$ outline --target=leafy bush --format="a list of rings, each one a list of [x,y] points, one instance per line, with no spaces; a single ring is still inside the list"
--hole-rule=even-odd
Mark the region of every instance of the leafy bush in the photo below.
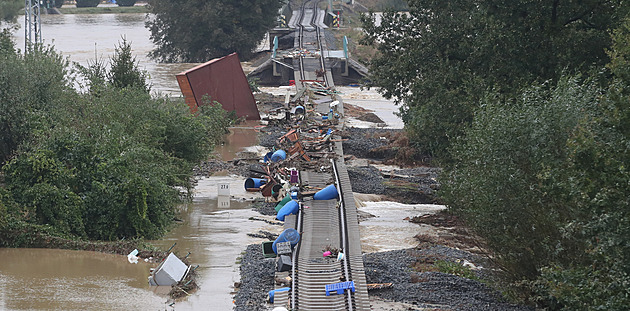
[[[630,303],[630,291],[626,285],[630,282],[630,254],[627,242],[630,238],[630,172],[628,168],[630,138],[626,114],[628,87],[618,81],[604,90],[589,82],[580,83],[577,79],[563,79],[556,87],[546,85],[530,89],[508,104],[495,102],[492,98],[486,99],[471,128],[453,150],[457,164],[450,169],[443,186],[444,195],[451,209],[463,216],[473,229],[485,239],[504,271],[513,293],[549,309],[576,310],[625,310]]]
[[[126,56],[112,58],[112,68],[123,68],[114,73],[108,72],[98,63],[82,72],[89,73],[90,92],[81,94],[69,88],[65,76],[67,63],[50,49],[40,49],[23,56],[10,49],[0,51],[0,100],[4,112],[0,117],[0,154],[6,163],[2,168],[4,179],[3,189],[0,193],[0,223],[7,215],[31,225],[48,225],[58,233],[93,239],[113,240],[133,237],[158,238],[171,223],[174,206],[185,197],[178,189],[191,189],[192,167],[208,156],[231,122],[229,115],[218,105],[204,106],[197,115],[191,115],[184,101],[151,97],[142,79],[125,79],[140,77],[127,44],[123,41],[121,54]],[[7,245],[15,245],[9,241],[2,241]]]
[[[553,262],[576,262],[585,246],[566,234],[566,225],[577,216],[572,209],[572,193],[566,184],[567,173],[566,168],[569,152],[567,142],[574,137],[576,129],[582,120],[594,118],[597,110],[598,89],[590,84],[581,84],[574,80],[564,79],[555,87],[545,85],[527,90],[511,103],[496,103],[492,97],[486,99],[471,128],[453,150],[456,161],[443,185],[444,195],[451,209],[463,216],[471,227],[487,241],[489,247],[495,252],[497,261],[506,272],[511,281],[536,279],[539,275],[539,269]]]
[[[55,110],[54,107],[70,93],[70,86],[66,79],[68,61],[50,48],[38,46],[24,55],[17,53],[7,31],[1,33],[0,63],[3,68],[0,72],[0,131],[0,165],[8,160],[22,143],[32,138],[35,132],[44,131],[50,118],[49,113]]]

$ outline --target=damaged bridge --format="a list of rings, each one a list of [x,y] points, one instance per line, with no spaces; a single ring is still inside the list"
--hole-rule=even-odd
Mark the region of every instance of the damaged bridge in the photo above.
[[[291,80],[297,80],[293,73],[298,70],[299,58],[305,58],[322,59],[333,78],[335,85],[343,85],[358,84],[362,78],[367,77],[368,69],[357,61],[352,59],[349,54],[347,37],[343,36],[341,49],[337,49],[333,36],[329,34],[321,43],[324,47],[315,51],[300,48],[295,38],[300,35],[300,26],[307,23],[301,21],[311,20],[313,16],[304,16],[294,11],[290,20],[285,28],[276,28],[270,31],[271,50],[270,57],[254,70],[248,74],[248,78],[258,79],[258,84],[268,86],[289,85]],[[311,14],[316,17],[311,28],[328,29],[324,21],[328,15],[322,8]],[[326,72],[317,72],[318,76],[324,76]]]

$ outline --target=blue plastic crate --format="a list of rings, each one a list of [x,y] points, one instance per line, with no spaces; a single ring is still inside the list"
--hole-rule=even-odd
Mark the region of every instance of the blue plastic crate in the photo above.
[[[355,285],[354,281],[347,281],[349,282],[344,282],[336,283],[325,285],[326,295],[326,296],[330,296],[331,293],[342,294],[343,294],[346,289],[350,289],[353,292],[355,292]]]

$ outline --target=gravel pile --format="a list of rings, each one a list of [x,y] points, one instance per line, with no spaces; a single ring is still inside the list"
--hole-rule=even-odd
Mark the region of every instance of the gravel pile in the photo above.
[[[204,161],[200,164],[193,168],[193,172],[194,176],[200,177],[204,176],[206,177],[210,176],[214,173],[220,171],[231,171],[235,169],[235,166],[230,162],[219,160],[207,160],[209,161]]]
[[[393,158],[396,154],[394,150],[390,148],[378,148],[387,146],[390,142],[386,139],[381,139],[381,134],[387,132],[396,132],[401,130],[365,128],[347,128],[342,134],[342,138],[349,140],[343,142],[344,155],[353,155],[359,158],[366,158],[383,160],[389,158]]]
[[[241,260],[240,270],[241,278],[241,283],[238,291],[235,297],[235,306],[234,310],[239,311],[262,311],[267,310],[266,305],[267,293],[273,289],[274,284],[275,262],[273,259],[265,259],[262,253],[261,244],[252,244],[247,247],[246,251]]]
[[[381,175],[379,170],[374,167],[369,166],[367,167],[347,167],[347,169],[351,184],[353,192],[363,193],[370,194],[385,194],[386,188],[383,183],[384,179]]]
[[[274,202],[267,202],[260,200],[262,201],[257,201],[253,203],[252,208],[256,211],[263,215],[271,216],[275,216],[277,213],[275,210],[275,206],[278,204]]]
[[[428,272],[414,273],[410,266],[418,259],[428,256],[438,256],[447,260],[462,259],[466,258],[473,260],[473,255],[457,250],[442,246],[437,246],[424,250],[410,249],[368,254],[363,256],[367,283],[393,283],[393,288],[371,291],[369,295],[374,295],[386,300],[393,301],[411,303],[423,308],[436,307],[465,311],[492,310],[534,310],[528,307],[515,305],[504,302],[500,295],[480,282],[440,272]]]
[[[443,260],[452,261],[465,259],[472,262],[482,260],[478,257],[467,252],[439,245],[435,245],[424,249],[409,249],[367,254],[363,255],[367,283],[394,283],[393,288],[370,291],[370,295],[378,296],[383,300],[410,303],[416,305],[420,308],[427,308],[436,307],[450,310],[473,311],[481,310],[504,311],[533,311],[533,308],[511,304],[504,301],[499,293],[489,288],[481,282],[441,272],[413,272],[411,267],[416,261],[426,257]],[[236,311],[253,311],[266,310],[266,300],[268,291],[273,289],[275,263],[273,259],[264,259],[260,245],[254,244],[248,246],[241,262],[241,285],[235,297]]]
[[[275,126],[268,126],[261,130],[259,137],[259,144],[264,147],[270,148],[274,147],[276,143],[278,138],[287,133],[287,131],[283,128]]]

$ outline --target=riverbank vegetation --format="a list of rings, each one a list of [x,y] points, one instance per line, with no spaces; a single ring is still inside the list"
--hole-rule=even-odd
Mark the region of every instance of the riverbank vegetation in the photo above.
[[[20,236],[31,231],[45,230],[45,236],[56,236],[70,239],[103,240],[107,241],[136,238],[155,239],[162,235],[172,222],[173,208],[187,197],[186,190],[191,189],[192,167],[207,157],[232,120],[217,103],[205,104],[197,115],[192,115],[183,101],[150,95],[144,74],[139,72],[128,43],[123,40],[111,60],[111,70],[106,70],[103,62],[96,61],[88,67],[77,70],[51,48],[35,47],[24,53],[17,52],[6,31],[2,36],[0,52],[0,115],[0,237]],[[28,239],[1,240],[3,246],[32,246],[42,242]],[[73,89],[73,83],[85,84],[87,92],[81,93]]]
[[[375,44],[380,52],[371,62],[371,81],[388,97],[396,98],[402,105],[403,120],[412,140],[421,153],[431,155],[443,168],[441,197],[452,212],[460,216],[485,241],[494,261],[501,269],[504,282],[500,287],[510,296],[548,310],[626,310],[630,302],[630,244],[630,175],[628,170],[630,137],[629,95],[630,21],[628,4],[622,1],[590,1],[575,3],[536,1],[485,2],[473,1],[421,1],[409,1],[409,13],[387,13],[379,26],[370,18],[363,18],[367,44]]]

